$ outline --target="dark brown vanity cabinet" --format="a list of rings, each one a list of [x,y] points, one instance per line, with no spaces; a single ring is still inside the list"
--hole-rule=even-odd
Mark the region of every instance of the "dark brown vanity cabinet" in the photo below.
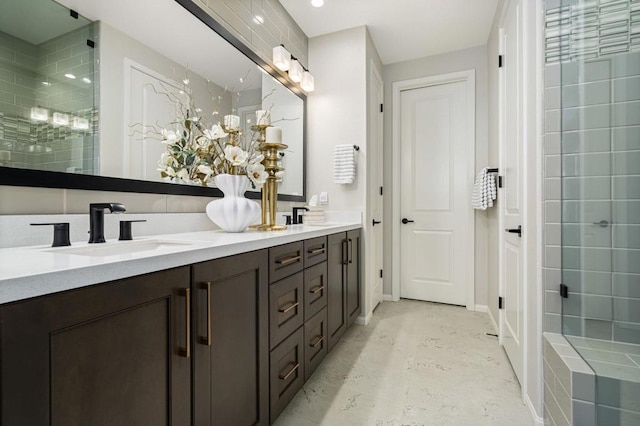
[[[261,250],[193,265],[193,287],[194,297],[193,324],[194,340],[193,401],[194,425],[269,425],[269,381],[268,250]]]
[[[356,320],[360,313],[360,230],[354,230],[343,233],[328,235],[327,261],[328,269],[328,298],[327,305],[328,349],[331,350],[336,344],[350,325]]]
[[[72,426],[77,425],[191,425],[191,358],[193,354],[190,339],[190,279],[189,266],[164,271],[0,306],[0,330],[1,424],[5,426],[30,425]]]

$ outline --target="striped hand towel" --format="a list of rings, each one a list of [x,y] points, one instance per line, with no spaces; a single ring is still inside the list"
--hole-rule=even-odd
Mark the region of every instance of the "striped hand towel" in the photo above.
[[[472,199],[472,207],[475,209],[485,210],[490,207],[493,207],[493,201],[497,198],[497,193],[494,175],[488,172],[488,168],[483,168],[478,174],[475,181]]]
[[[339,184],[351,184],[354,182],[356,173],[355,152],[354,148],[352,144],[343,144],[334,146],[334,183]]]

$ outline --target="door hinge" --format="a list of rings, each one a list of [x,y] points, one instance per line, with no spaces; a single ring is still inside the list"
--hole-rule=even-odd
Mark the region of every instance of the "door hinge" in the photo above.
[[[503,176],[498,176],[498,187],[501,188],[503,187]]]
[[[503,309],[504,304],[503,299],[503,297],[499,297],[498,300],[498,307],[499,309]]]
[[[383,278],[383,271],[381,268],[379,272],[380,278]]]
[[[568,286],[564,284],[560,284],[560,293],[561,297],[566,298],[568,298]]]
[[[382,197],[383,193],[383,188],[384,187],[380,186],[380,194]]]
[[[382,103],[380,105],[380,112],[383,113],[384,111],[384,107]]]
[[[503,66],[503,55],[499,55],[498,58],[498,64],[499,68],[502,68]]]

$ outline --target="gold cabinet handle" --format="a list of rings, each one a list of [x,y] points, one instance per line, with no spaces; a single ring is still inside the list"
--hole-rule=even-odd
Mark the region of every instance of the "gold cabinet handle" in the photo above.
[[[318,336],[313,340],[315,341],[310,342],[310,347],[316,348],[314,347],[316,347],[324,340],[324,336]]]
[[[281,313],[286,313],[299,306],[299,302],[290,302],[290,305],[285,308],[283,307],[281,307],[277,310]]]
[[[314,249],[312,250],[308,250],[307,253],[309,254],[316,255],[314,254],[324,253],[325,251],[325,247],[321,247],[321,248]]]
[[[318,286],[311,288],[309,292],[312,294],[316,294],[323,290],[325,288],[324,285],[318,285]]]
[[[302,258],[300,257],[302,256],[299,255],[295,256],[281,260],[276,260],[275,264],[285,265],[289,264],[293,262],[299,261]]]
[[[279,378],[286,381],[299,367],[301,365],[297,362],[293,364],[292,363],[292,367],[288,373],[284,375],[282,374],[279,375]]]
[[[200,288],[206,290],[207,310],[207,315],[206,320],[207,322],[206,331],[207,329],[206,336],[200,336],[199,340],[201,344],[209,346],[213,345],[212,344],[212,333],[211,329],[212,327],[211,304],[211,288],[212,282],[205,282],[200,285]]]
[[[190,288],[181,289],[181,295],[185,297],[185,331],[186,343],[185,347],[179,348],[180,355],[186,358],[190,358],[191,352],[191,342],[190,344],[191,337],[191,325],[190,323],[191,311]]]

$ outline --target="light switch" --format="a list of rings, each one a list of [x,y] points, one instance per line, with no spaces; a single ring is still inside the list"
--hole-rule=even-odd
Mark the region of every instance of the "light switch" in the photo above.
[[[328,193],[326,192],[321,192],[319,198],[319,204],[322,205],[327,205],[328,203]]]

